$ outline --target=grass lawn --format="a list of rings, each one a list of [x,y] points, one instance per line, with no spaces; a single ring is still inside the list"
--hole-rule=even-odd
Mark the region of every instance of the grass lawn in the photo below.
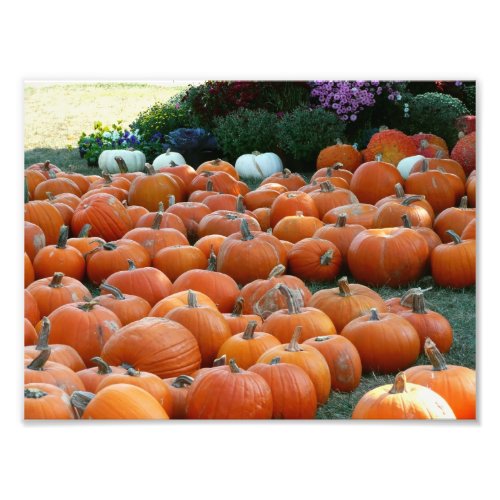
[[[98,173],[97,169],[87,167],[86,162],[78,156],[77,142],[82,131],[91,132],[94,121],[99,120],[105,124],[111,124],[121,119],[126,126],[142,111],[157,101],[165,101],[183,88],[143,84],[125,84],[108,83],[104,84],[25,85],[25,166],[48,159],[63,169],[75,166],[74,170],[85,174]],[[446,355],[447,363],[476,368],[476,287],[457,290],[434,287],[425,294],[428,307],[446,316],[452,325],[454,333],[454,342],[450,352]],[[378,375],[364,374],[359,387],[351,394],[332,393],[327,404],[320,408],[317,415],[317,419],[350,419],[354,407],[363,394],[376,386],[393,382],[394,375]],[[386,287],[375,289],[385,299],[400,295],[412,286],[433,287],[432,277],[426,276],[417,283],[400,290]],[[313,293],[319,289],[337,287],[336,282],[327,284],[309,283],[310,288]],[[426,357],[422,355],[416,364],[428,364]],[[90,288],[95,295],[99,292],[94,286]],[[252,189],[256,187],[255,183],[248,183]],[[74,149],[69,151],[67,145],[72,145]]]

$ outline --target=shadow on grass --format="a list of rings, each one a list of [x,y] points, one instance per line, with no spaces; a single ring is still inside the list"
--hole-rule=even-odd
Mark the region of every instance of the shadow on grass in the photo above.
[[[80,158],[78,149],[70,150],[66,148],[33,148],[35,149],[25,150],[24,155],[24,162],[25,168],[35,163],[43,162],[47,160],[64,170],[73,170],[69,167],[75,167],[78,172],[85,174],[94,174],[99,172],[97,168],[88,167],[86,160]]]

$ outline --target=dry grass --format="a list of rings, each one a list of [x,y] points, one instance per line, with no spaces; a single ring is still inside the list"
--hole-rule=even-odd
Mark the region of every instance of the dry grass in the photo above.
[[[185,87],[179,86],[156,85],[133,83],[117,83],[39,84],[26,83],[24,92],[25,166],[48,159],[57,165],[66,168],[70,165],[86,168],[86,161],[82,160],[78,154],[77,143],[82,132],[92,132],[94,122],[98,120],[109,125],[119,120],[123,120],[123,124],[127,126],[136,118],[139,113],[156,102],[167,100]],[[74,147],[69,151],[68,146]]]

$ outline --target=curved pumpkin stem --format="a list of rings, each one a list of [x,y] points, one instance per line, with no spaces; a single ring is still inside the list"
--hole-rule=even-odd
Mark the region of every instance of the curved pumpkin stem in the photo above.
[[[406,376],[404,372],[399,372],[396,376],[392,387],[389,392],[391,394],[400,394],[406,392]]]
[[[99,288],[108,291],[113,295],[115,299],[120,300],[125,300],[126,298],[121,291],[121,290],[116,287],[105,282],[102,282]]]
[[[345,213],[343,213],[339,215],[335,224],[335,227],[345,227],[347,220],[347,214]]]
[[[349,287],[349,285],[347,277],[343,277],[338,280],[339,295],[343,297],[347,297],[352,295],[352,293]]]
[[[320,265],[325,266],[331,265],[330,264],[332,260],[333,254],[334,253],[333,249],[328,249],[320,258]]]
[[[333,170],[337,170],[342,169],[344,168],[344,164],[340,162],[336,162],[333,166]]]
[[[293,173],[287,168],[286,168],[283,170],[283,174],[282,176],[283,178],[287,178]]]
[[[62,285],[62,280],[65,276],[64,273],[60,272],[55,272],[50,283],[48,285],[49,287],[54,288],[60,288],[64,285]]]
[[[226,365],[226,361],[227,359],[225,354],[220,357],[215,359],[214,360],[212,366],[215,367],[222,366]]]
[[[245,300],[242,296],[241,296],[236,299],[235,304],[233,310],[231,314],[231,317],[241,317]]]
[[[426,314],[429,312],[428,311],[425,306],[425,301],[423,293],[420,291],[416,291],[413,295],[413,300],[412,304],[413,308],[413,312],[419,314]]]
[[[66,248],[67,242],[69,235],[69,227],[65,225],[62,225],[60,229],[58,241],[56,247],[57,248],[62,249]]]
[[[40,351],[49,349],[48,341],[50,330],[51,324],[49,318],[45,316],[42,320],[42,328],[39,334],[38,339],[35,350]]]
[[[191,308],[195,308],[199,307],[198,300],[197,302],[197,297],[196,293],[192,290],[188,290],[188,307]]]
[[[299,340],[301,335],[302,330],[302,326],[301,325],[297,325],[292,335],[290,342],[286,348],[285,349],[286,351],[291,352],[296,352],[303,351],[299,344]]]
[[[126,375],[134,377],[139,377],[141,376],[141,372],[132,367],[128,367],[126,371]]]
[[[30,399],[38,399],[48,395],[49,394],[39,389],[29,388],[25,388],[24,391],[24,397]]]
[[[90,301],[80,304],[77,307],[82,310],[86,312],[88,312],[92,310],[98,303],[94,300],[90,300]]]
[[[448,230],[445,232],[449,235],[450,235],[453,240],[454,244],[458,244],[462,243],[462,240],[458,234],[452,230]]]
[[[90,231],[92,227],[90,223],[89,225],[88,223],[83,226],[78,235],[78,238],[85,238],[89,237],[89,231]]]
[[[145,170],[147,175],[155,175],[156,173],[155,169],[154,168],[151,164],[147,163],[145,165]]]
[[[217,258],[215,252],[213,251],[213,247],[211,247],[211,250],[210,255],[208,261],[208,265],[207,270],[212,271],[216,271],[217,265]]]
[[[280,292],[285,298],[287,303],[288,309],[288,314],[300,314],[300,307],[292,293],[290,289],[284,284],[280,283],[277,287]]]
[[[128,168],[123,158],[119,156],[117,156],[114,158],[120,172],[121,173],[128,173]]]
[[[230,369],[231,373],[237,374],[235,373],[241,373],[241,370],[237,365],[234,359],[231,359],[229,362]]]
[[[137,269],[135,264],[133,260],[131,259],[127,259],[128,267],[129,265],[128,270],[133,270]]]
[[[314,339],[316,343],[317,342],[323,342],[328,340],[332,337],[330,336],[319,336]]]
[[[88,405],[96,395],[92,393],[85,391],[74,391],[70,398],[71,405],[73,406],[79,418]]]
[[[280,276],[286,271],[286,267],[284,265],[280,264],[279,264],[273,268],[270,273],[267,279],[269,280]]]
[[[397,198],[405,198],[406,195],[403,186],[399,183],[398,183],[394,186],[395,188],[395,193]]]
[[[402,296],[400,300],[400,304],[406,307],[412,307],[413,303],[413,297],[416,293],[421,292],[423,295],[423,293],[432,289],[432,287],[428,287],[427,289],[422,289],[419,287],[415,288],[412,288],[405,292]]]
[[[243,218],[244,219],[241,219],[240,229],[242,236],[242,241],[248,241],[254,239],[254,237],[251,233],[248,224],[247,220]]]
[[[250,340],[254,338],[255,328],[256,330],[257,325],[257,321],[249,321],[243,334],[242,339],[246,340]]]
[[[98,367],[97,374],[102,375],[106,375],[112,373],[112,369],[111,368],[102,358],[97,356],[92,358],[91,357],[91,361],[95,363]]]
[[[444,357],[438,349],[436,345],[431,338],[427,337],[424,344],[424,351],[426,355],[433,367],[433,371],[443,371],[447,369],[447,365]]]
[[[194,378],[190,376],[186,375],[179,375],[171,384],[172,386],[176,388],[181,388],[192,385],[193,381],[194,383]]]
[[[158,211],[155,216],[152,224],[151,229],[155,230],[159,230],[163,219],[163,211]]]
[[[51,350],[50,346],[46,348],[42,350],[41,350],[39,355],[26,367],[29,369],[39,371],[43,371],[44,367],[50,356]]]
[[[421,201],[425,199],[425,196],[421,195],[413,195],[405,198],[401,201],[401,205],[405,206],[409,206],[410,204],[415,202],[417,201]]]

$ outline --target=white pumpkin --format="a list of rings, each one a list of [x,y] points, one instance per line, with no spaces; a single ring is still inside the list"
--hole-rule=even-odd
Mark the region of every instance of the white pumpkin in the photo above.
[[[425,157],[421,155],[417,155],[404,158],[398,163],[397,168],[401,175],[406,180],[410,174],[410,172],[415,164],[419,161],[425,159]]]
[[[121,173],[118,164],[115,159],[115,157],[121,157],[124,161],[129,172],[139,172],[144,170],[146,158],[143,152],[136,150],[129,150],[124,149],[120,150],[106,150],[101,153],[98,159],[98,165],[101,170],[106,170],[110,173]]]
[[[182,165],[186,164],[186,160],[184,158],[180,153],[174,152],[173,153],[169,148],[165,153],[160,155],[154,159],[152,165],[155,170],[167,166],[171,166],[171,162],[173,162],[177,165]]]
[[[271,152],[264,153],[254,152],[253,153],[240,156],[235,163],[236,170],[241,177],[246,178],[263,179],[275,173],[283,171],[283,165],[279,156]]]

